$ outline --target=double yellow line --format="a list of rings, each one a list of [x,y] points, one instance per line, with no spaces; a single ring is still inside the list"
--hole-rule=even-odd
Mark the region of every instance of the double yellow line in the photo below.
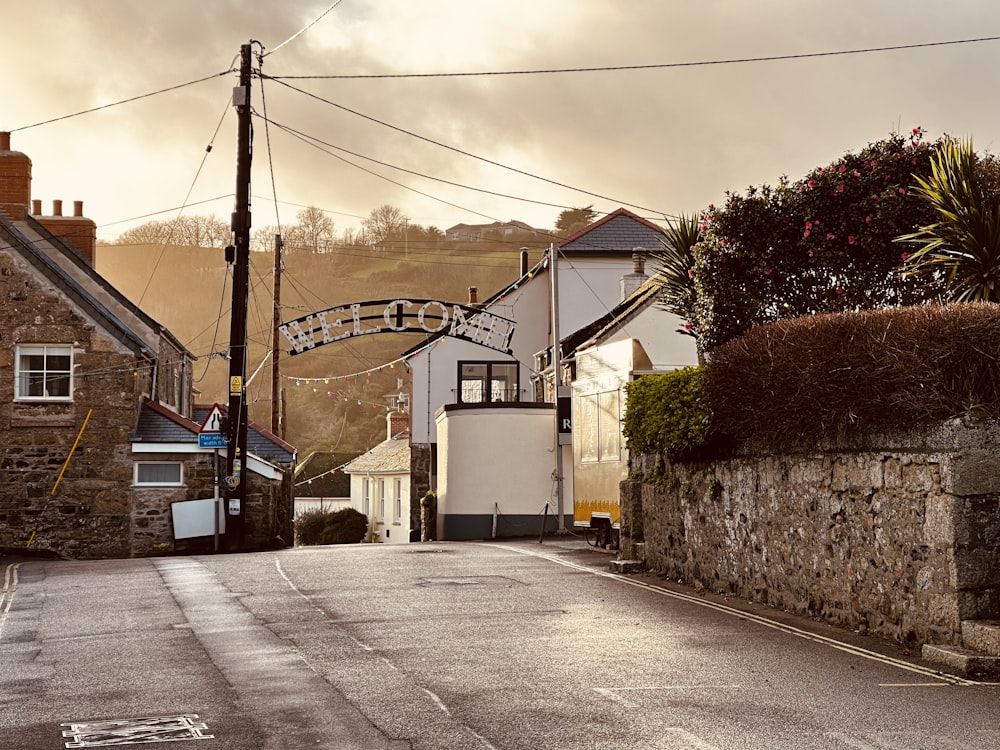
[[[21,563],[12,563],[7,565],[4,571],[2,588],[0,588],[0,636],[2,636],[3,629],[7,619],[18,584],[18,570]]]

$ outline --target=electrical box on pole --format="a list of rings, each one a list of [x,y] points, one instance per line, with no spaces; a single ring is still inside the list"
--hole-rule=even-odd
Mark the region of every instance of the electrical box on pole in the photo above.
[[[239,84],[233,91],[233,103],[236,109],[238,122],[236,196],[232,221],[233,245],[226,252],[226,259],[233,264],[232,308],[229,350],[229,391],[226,433],[227,443],[225,488],[226,530],[226,548],[231,551],[243,549],[245,544],[247,480],[249,475],[247,446],[248,412],[246,400],[247,322],[249,287],[249,256],[251,217],[250,208],[250,184],[252,151],[251,104],[251,44],[241,45],[241,62]]]

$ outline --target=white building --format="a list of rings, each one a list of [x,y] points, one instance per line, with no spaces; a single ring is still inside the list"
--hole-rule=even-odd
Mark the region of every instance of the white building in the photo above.
[[[410,541],[411,530],[416,526],[411,518],[410,485],[410,442],[406,415],[400,412],[391,412],[387,417],[387,439],[347,464],[342,471],[351,477],[350,505],[368,518],[368,541],[391,543],[405,543]]]
[[[637,273],[632,257],[638,247],[652,253],[661,249],[662,230],[657,225],[621,208],[557,245],[555,260],[557,282],[554,296],[549,256],[530,270],[523,268],[519,279],[478,306],[482,309],[514,323],[507,353],[440,334],[405,353],[411,376],[411,479],[416,498],[435,488],[438,496],[437,538],[447,540],[537,534],[547,513],[550,529],[573,524],[573,451],[570,432],[558,430],[550,363],[553,322],[562,334],[578,331],[609,314],[646,279],[644,273]],[[558,314],[553,321],[552,297],[558,297]]]

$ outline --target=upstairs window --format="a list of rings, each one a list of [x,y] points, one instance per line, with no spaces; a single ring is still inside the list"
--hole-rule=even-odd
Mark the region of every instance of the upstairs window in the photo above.
[[[459,376],[458,403],[475,404],[519,401],[519,368],[517,362],[459,362]]]
[[[15,382],[15,399],[21,401],[70,401],[72,397],[72,347],[68,345],[21,345],[17,347]]]

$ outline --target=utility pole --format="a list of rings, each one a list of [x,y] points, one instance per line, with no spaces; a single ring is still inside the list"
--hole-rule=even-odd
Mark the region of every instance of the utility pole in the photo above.
[[[232,306],[229,351],[229,388],[225,493],[227,513],[227,547],[230,551],[242,549],[245,541],[246,513],[248,408],[246,401],[247,319],[249,287],[249,256],[251,217],[250,208],[250,188],[252,145],[251,116],[251,44],[241,45],[241,62],[239,84],[233,91],[233,103],[237,111],[238,123],[236,197],[231,226],[234,244],[226,248],[226,261],[233,264]]]
[[[553,477],[555,481],[557,524],[557,533],[561,534],[565,533],[563,470],[563,462],[562,447],[560,443],[559,402],[561,359],[561,345],[559,327],[559,308],[557,267],[558,249],[554,243],[550,243],[549,254],[549,268],[551,288],[551,298],[552,318],[551,322],[552,338],[552,347],[551,360],[553,372],[553,393],[554,433],[553,437],[555,458]]]
[[[279,328],[281,324],[280,293],[281,274],[284,268],[284,259],[283,252],[284,244],[280,234],[276,234],[274,248],[273,307],[272,346],[271,428],[271,432],[283,440],[285,436],[285,429],[281,397],[279,359],[280,353]]]

